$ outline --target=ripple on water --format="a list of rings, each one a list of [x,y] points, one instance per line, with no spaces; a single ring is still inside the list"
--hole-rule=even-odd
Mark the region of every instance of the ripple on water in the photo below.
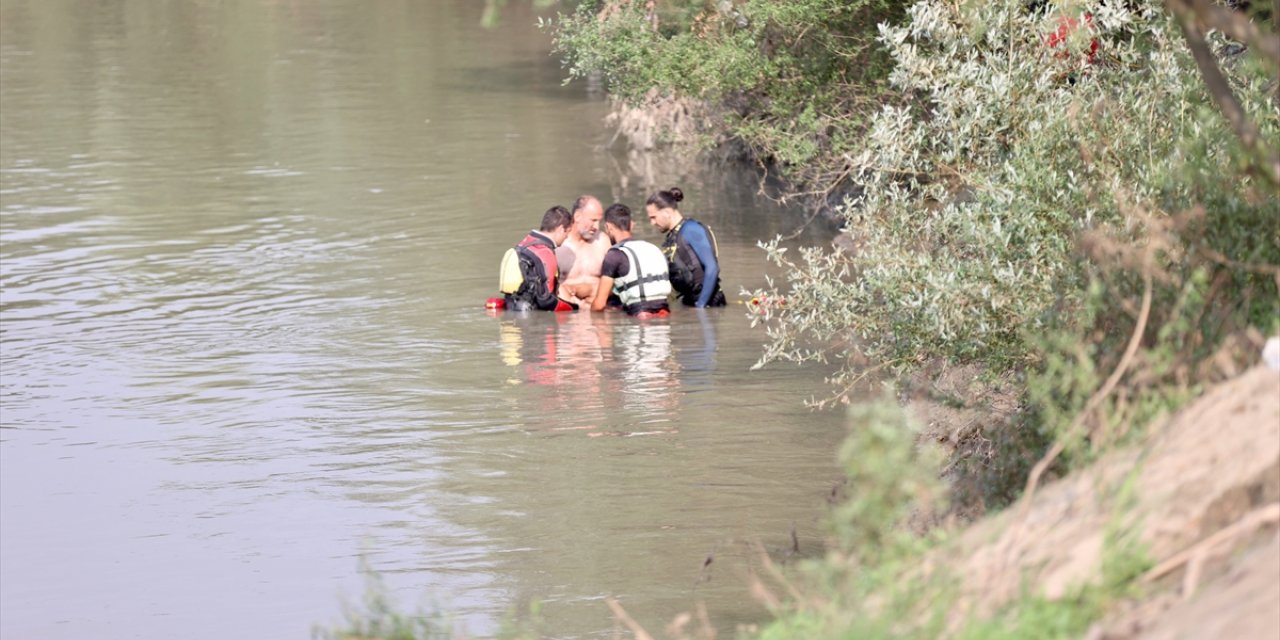
[[[594,127],[607,107],[578,88],[562,86],[542,34],[515,30],[531,21],[526,2],[496,31],[480,31],[473,3],[239,3],[235,12],[207,2],[141,16],[108,3],[86,12],[64,3],[5,0],[0,160],[0,424],[5,586],[0,634],[96,637],[123,627],[146,637],[171,635],[165,615],[203,637],[282,636],[336,614],[339,585],[358,591],[357,557],[388,574],[409,604],[429,593],[485,637],[514,601],[543,600],[558,637],[598,637],[612,628],[602,597],[627,593],[638,616],[663,623],[686,602],[708,551],[731,563],[735,541],[808,526],[835,466],[829,459],[840,421],[804,412],[794,399],[820,385],[820,373],[747,375],[761,342],[733,309],[699,318],[681,309],[668,322],[641,324],[616,314],[483,315],[499,255],[547,209],[587,190],[634,204],[663,172],[631,177],[603,148],[608,136]],[[733,196],[715,179],[687,191],[717,227],[728,274],[747,280],[762,270],[753,240],[785,229],[750,227],[750,220],[793,222],[751,200],[752,179]],[[696,586],[714,611],[740,621],[747,595],[728,579]],[[207,607],[214,599],[239,613],[229,618]]]

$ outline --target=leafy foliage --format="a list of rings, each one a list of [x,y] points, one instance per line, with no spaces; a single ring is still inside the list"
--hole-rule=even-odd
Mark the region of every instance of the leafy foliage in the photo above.
[[[834,360],[847,364],[833,381],[840,391],[862,379],[866,359],[905,372],[933,363],[970,364],[992,373],[1016,372],[1023,388],[1015,422],[1000,433],[989,433],[997,462],[952,459],[954,474],[978,476],[987,506],[1003,506],[1060,451],[1050,475],[1088,461],[1105,448],[1142,435],[1145,424],[1189,399],[1217,377],[1230,376],[1250,333],[1280,331],[1280,193],[1259,159],[1217,109],[1188,49],[1183,27],[1155,0],[959,1],[925,0],[908,5],[855,1],[843,15],[829,2],[647,3],[620,1],[591,4],[561,21],[557,39],[573,74],[603,73],[613,91],[634,100],[655,88],[717,102],[726,109],[724,127],[825,194],[842,184],[850,195],[840,209],[850,240],[839,248],[785,249],[781,237],[761,245],[785,275],[755,293],[754,322],[764,325],[769,341],[760,362]],[[836,595],[798,608],[765,631],[764,637],[937,637],[929,606],[946,600],[948,587],[901,582],[919,547],[901,526],[911,505],[931,496],[927,475],[937,471],[916,448],[916,433],[886,405],[860,409],[842,458],[850,478],[850,499],[833,516],[840,546],[822,567]],[[1076,637],[1146,568],[1146,558],[1123,540],[1111,539],[1116,550],[1104,563],[1102,581],[1056,602],[1028,596],[995,619],[959,631],[960,637]],[[1280,140],[1277,69],[1260,54],[1211,31],[1207,40],[1244,114],[1264,142]]]
[[[711,102],[723,107],[723,128],[753,149],[757,157],[788,166],[790,176],[812,180],[841,173],[842,155],[855,151],[865,117],[874,111],[888,66],[884,50],[875,44],[875,23],[900,17],[903,4],[886,0],[714,0],[677,0],[655,3],[616,0],[582,3],[574,13],[560,16],[555,41],[572,78],[601,73],[614,94],[635,102],[653,90]]]
[[[850,408],[850,435],[840,455],[850,479],[848,502],[831,514],[839,540],[826,558],[803,565],[801,573],[809,579],[805,589],[790,589],[798,598],[756,637],[771,640],[842,638],[881,639],[1077,638],[1120,601],[1140,594],[1140,579],[1153,564],[1142,542],[1134,492],[1137,469],[1102,494],[1113,510],[1104,532],[1101,562],[1093,578],[1072,586],[1058,599],[1044,596],[1031,586],[992,615],[973,612],[963,596],[968,576],[957,576],[945,559],[963,549],[962,538],[949,538],[938,529],[923,537],[912,533],[906,523],[913,510],[938,507],[937,474],[939,459],[916,445],[916,428],[891,396],[878,401]]]
[[[850,497],[833,512],[832,519],[842,546],[864,563],[877,563],[883,554],[897,552],[902,545],[912,546],[918,540],[903,525],[913,510],[934,507],[942,498],[936,471],[941,467],[938,451],[916,446],[917,430],[891,397],[878,402],[856,405],[850,409],[850,434],[842,446],[839,455],[849,482]]]
[[[1082,326],[1085,297],[1101,266],[1082,255],[1081,242],[1087,233],[1107,229],[1109,243],[1141,245],[1157,237],[1146,230],[1160,225],[1164,245],[1137,264],[1112,263],[1107,268],[1158,271],[1157,284],[1181,286],[1196,269],[1226,274],[1230,290],[1253,292],[1241,314],[1258,322],[1275,313],[1275,280],[1266,276],[1280,261],[1280,241],[1274,215],[1280,203],[1272,186],[1249,175],[1226,123],[1212,111],[1175,26],[1158,3],[1068,2],[1047,12],[1028,12],[1020,2],[968,3],[919,2],[911,7],[906,25],[880,25],[880,37],[897,63],[889,79],[910,101],[884,107],[871,123],[862,152],[851,159],[851,172],[863,189],[843,210],[858,246],[851,251],[804,250],[796,260],[776,240],[763,245],[771,259],[788,268],[786,286],[754,294],[787,302],[764,309],[771,341],[763,360],[807,360],[855,352],[908,366],[933,358],[984,362],[998,368],[1035,362],[1038,357],[1031,337],[1057,328]],[[1280,139],[1280,109],[1265,93],[1265,80],[1240,65],[1236,82],[1250,115],[1269,139]],[[1081,24],[1088,13],[1092,30],[1052,48],[1045,39],[1069,19]],[[1089,39],[1099,42],[1099,55],[1090,63]],[[1180,229],[1165,229],[1174,218],[1188,221]]]

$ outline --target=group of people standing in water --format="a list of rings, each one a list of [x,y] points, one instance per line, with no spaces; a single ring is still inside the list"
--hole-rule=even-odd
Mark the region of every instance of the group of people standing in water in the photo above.
[[[570,211],[559,205],[546,210],[539,229],[532,231],[504,257],[500,284],[505,308],[563,311],[587,308],[594,312],[617,306],[633,317],[661,317],[669,314],[669,299],[674,298],[691,307],[722,306],[727,302],[720,285],[718,252],[713,232],[703,223],[683,216],[678,207],[684,196],[679,188],[655,192],[646,200],[645,211],[650,222],[667,236],[661,247],[633,236],[632,212],[625,204],[615,203],[606,208],[592,195],[579,196]]]

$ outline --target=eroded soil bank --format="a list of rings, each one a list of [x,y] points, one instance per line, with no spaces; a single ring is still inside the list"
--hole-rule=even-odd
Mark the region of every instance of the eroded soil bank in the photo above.
[[[1114,607],[1110,616],[1091,630],[1090,638],[1141,638],[1280,637],[1280,447],[1280,373],[1259,365],[1237,377],[1220,384],[1175,415],[1152,427],[1144,444],[1104,456],[1099,462],[1040,489],[1031,499],[972,526],[945,552],[956,575],[963,576],[963,596],[953,611],[953,619],[991,615],[1027,590],[1048,598],[1060,598],[1079,585],[1100,580],[1108,532],[1131,531],[1153,565],[1139,580],[1139,596]]]

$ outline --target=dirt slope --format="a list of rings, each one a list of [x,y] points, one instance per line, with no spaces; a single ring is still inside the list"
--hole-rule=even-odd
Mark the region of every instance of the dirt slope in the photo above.
[[[1260,365],[1220,385],[1153,430],[1144,446],[1110,454],[1094,465],[1041,489],[1025,508],[1014,507],[969,529],[950,553],[962,558],[958,573],[966,577],[957,618],[967,613],[987,616],[1018,596],[1028,584],[1047,597],[1060,597],[1074,586],[1099,579],[1106,532],[1136,526],[1143,546],[1156,565],[1144,578],[1149,593],[1141,602],[1129,603],[1089,634],[1095,638],[1280,638],[1280,540],[1276,535],[1280,512],[1280,374]]]

